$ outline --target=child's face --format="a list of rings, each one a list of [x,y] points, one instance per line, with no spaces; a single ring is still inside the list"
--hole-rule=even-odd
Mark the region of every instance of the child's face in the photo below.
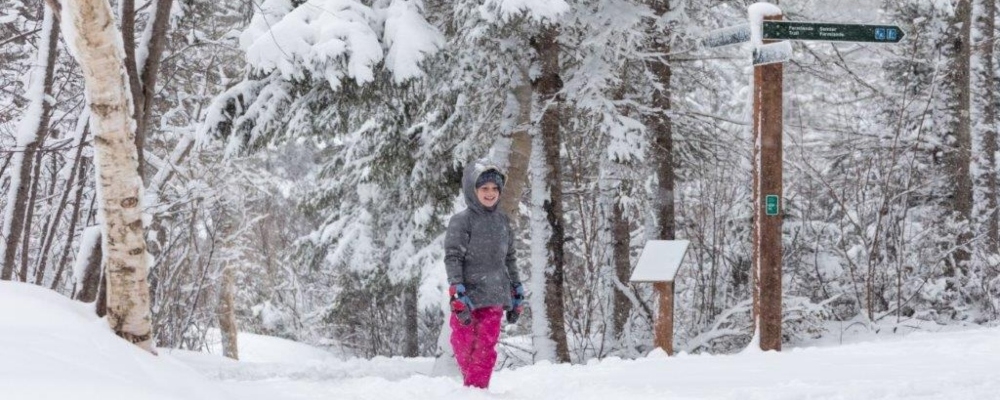
[[[476,189],[477,198],[482,205],[487,208],[495,206],[499,199],[500,192],[498,187],[495,183],[489,182]]]

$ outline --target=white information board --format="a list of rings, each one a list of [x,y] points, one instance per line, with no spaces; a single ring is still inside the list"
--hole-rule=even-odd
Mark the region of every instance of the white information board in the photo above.
[[[641,253],[639,260],[630,278],[630,282],[656,282],[673,281],[682,263],[690,242],[686,240],[652,240],[647,242]]]

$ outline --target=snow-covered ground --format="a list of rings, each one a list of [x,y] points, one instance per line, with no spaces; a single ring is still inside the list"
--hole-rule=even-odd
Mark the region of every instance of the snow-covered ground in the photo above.
[[[73,399],[78,400],[145,399],[151,400],[198,399],[212,400],[226,398],[226,394],[218,384],[198,373],[168,354],[154,356],[130,344],[114,335],[105,321],[96,317],[89,305],[72,301],[55,292],[33,285],[0,281],[0,399],[9,400]]]
[[[1000,399],[1000,329],[979,329],[942,333],[918,333],[851,344],[789,349],[780,353],[747,352],[729,356],[687,355],[668,357],[658,353],[639,360],[606,359],[581,365],[553,365],[545,363],[496,373],[490,390],[468,389],[452,378],[427,376],[433,361],[429,359],[376,358],[372,360],[342,359],[332,353],[286,340],[253,335],[239,336],[243,361],[235,362],[213,354],[162,350],[159,358],[148,355],[117,338],[85,307],[39,287],[0,281],[0,399],[72,399],[77,400],[131,398],[142,399],[461,399],[574,399],[579,400],[642,399]]]

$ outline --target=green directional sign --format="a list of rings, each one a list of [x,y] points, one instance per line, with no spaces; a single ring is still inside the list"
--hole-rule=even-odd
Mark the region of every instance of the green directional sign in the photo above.
[[[768,216],[775,216],[779,215],[780,208],[778,195],[767,195],[765,198],[765,214]]]
[[[859,42],[882,43],[899,43],[906,34],[898,26],[888,25],[845,24],[806,22],[771,21],[763,21],[762,38],[772,40],[800,40],[823,41]]]

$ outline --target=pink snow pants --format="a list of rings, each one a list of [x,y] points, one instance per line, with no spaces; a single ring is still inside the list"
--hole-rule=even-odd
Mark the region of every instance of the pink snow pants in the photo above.
[[[450,341],[453,347],[456,359],[464,378],[464,385],[469,387],[488,388],[497,355],[495,347],[498,341],[503,310],[500,306],[476,309],[472,311],[472,322],[468,325],[462,325],[453,312],[451,316],[450,323],[452,330]]]

